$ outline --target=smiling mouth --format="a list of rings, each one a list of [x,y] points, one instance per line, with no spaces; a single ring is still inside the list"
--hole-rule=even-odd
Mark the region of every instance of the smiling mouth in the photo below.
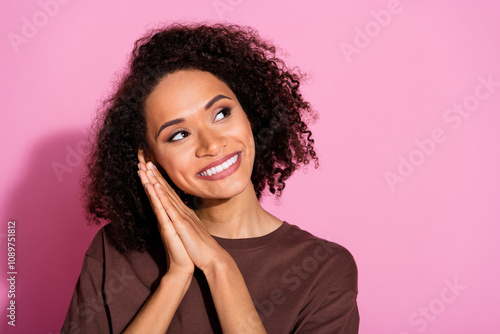
[[[222,172],[227,169],[233,165],[237,162],[239,157],[239,153],[237,153],[222,163],[220,164],[207,169],[199,173],[198,174],[202,176],[210,176],[215,175]]]

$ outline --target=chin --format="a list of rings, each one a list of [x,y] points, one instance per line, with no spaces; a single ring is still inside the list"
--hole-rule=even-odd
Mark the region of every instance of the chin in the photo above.
[[[250,187],[253,189],[253,184],[249,180],[246,184],[240,183],[233,183],[229,186],[219,188],[218,186],[215,190],[213,187],[202,189],[205,191],[199,191],[193,192],[193,195],[199,198],[210,200],[225,200],[233,198],[243,193]]]

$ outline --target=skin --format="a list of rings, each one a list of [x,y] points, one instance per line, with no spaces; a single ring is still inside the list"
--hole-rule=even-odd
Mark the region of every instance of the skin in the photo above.
[[[255,153],[255,147],[250,124],[236,97],[229,87],[210,73],[196,70],[183,70],[166,75],[146,99],[147,137],[150,149],[138,151],[139,167],[138,174],[158,220],[158,227],[169,262],[169,267],[159,286],[141,309],[125,332],[165,333],[190,284],[195,266],[201,269],[206,276],[221,325],[224,333],[266,333],[242,276],[234,260],[215,240],[212,235],[227,238],[248,238],[266,235],[279,227],[283,223],[261,207],[250,180]],[[220,179],[205,179],[198,174],[213,162],[238,153],[239,167]],[[203,206],[194,211],[185,206],[162,176],[163,171],[182,190],[203,200]]]

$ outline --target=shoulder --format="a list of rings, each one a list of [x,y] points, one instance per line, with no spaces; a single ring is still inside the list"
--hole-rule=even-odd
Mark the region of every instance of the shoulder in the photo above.
[[[285,238],[289,248],[296,254],[300,266],[304,267],[304,269],[318,267],[318,274],[323,277],[325,281],[333,281],[332,288],[336,290],[351,290],[357,292],[357,281],[358,275],[357,266],[354,258],[350,251],[340,244],[317,237],[310,233],[292,224]]]
[[[109,224],[101,227],[97,232],[93,238],[86,252],[85,251],[85,256],[93,259],[100,262],[104,262],[105,254],[105,250],[110,247],[109,238],[108,236]]]

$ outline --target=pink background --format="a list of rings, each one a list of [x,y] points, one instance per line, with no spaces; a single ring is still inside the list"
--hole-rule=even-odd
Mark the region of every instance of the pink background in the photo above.
[[[2,162],[0,185],[0,268],[7,273],[6,238],[8,220],[17,220],[16,329],[6,325],[7,279],[0,279],[0,331],[8,333],[58,333],[76,282],[84,253],[97,229],[85,224],[79,202],[78,179],[82,166],[79,150],[99,100],[105,96],[125,62],[136,38],[162,21],[227,21],[252,26],[287,51],[287,63],[298,66],[311,77],[302,90],[321,116],[313,128],[321,163],[320,169],[297,173],[288,183],[279,206],[269,197],[263,205],[276,215],[319,236],[340,243],[352,251],[359,268],[359,305],[361,317],[360,333],[406,334],[415,333],[498,333],[500,319],[498,315],[500,191],[500,83],[500,1],[415,0],[339,1],[190,0],[186,1],[89,1],[47,0],[4,1],[0,9],[1,85],[1,116],[0,127]],[[52,166],[64,166],[64,173],[58,176]],[[452,109],[465,104],[463,116]],[[34,21],[36,30],[27,28]]]

